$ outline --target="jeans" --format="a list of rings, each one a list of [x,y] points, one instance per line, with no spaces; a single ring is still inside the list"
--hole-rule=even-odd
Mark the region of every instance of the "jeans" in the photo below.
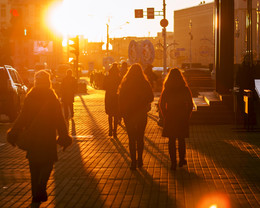
[[[136,144],[137,146],[138,158],[138,162],[141,163],[142,163],[142,157],[144,146],[144,134],[147,122],[147,114],[145,113],[138,113],[140,114],[135,114],[130,116],[124,117],[124,120],[127,132],[129,139],[129,147],[132,164],[135,164],[136,162]]]
[[[34,202],[42,202],[47,201],[47,194],[46,189],[47,183],[49,179],[51,172],[53,168],[53,163],[46,163],[42,164],[34,163],[29,161],[29,164],[31,176],[31,186],[33,199],[31,200]]]
[[[172,164],[176,164],[176,138],[172,138],[170,137],[168,142],[168,146],[170,157]],[[184,161],[185,159],[186,153],[186,149],[185,138],[178,138],[178,143],[179,159],[180,161]]]
[[[73,117],[74,116],[73,103],[74,102],[63,102],[64,113],[64,117],[67,119],[69,116],[69,112],[70,114],[70,116]]]

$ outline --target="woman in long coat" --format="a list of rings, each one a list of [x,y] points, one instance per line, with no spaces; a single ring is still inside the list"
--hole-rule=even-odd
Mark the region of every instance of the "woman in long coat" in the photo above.
[[[147,113],[150,109],[154,96],[150,84],[145,75],[140,64],[133,64],[130,68],[127,73],[124,77],[119,88],[119,106],[120,112],[123,117],[129,139],[129,147],[131,159],[132,161],[130,169],[135,171],[136,167],[136,146],[137,144],[138,160],[137,158],[139,168],[143,167],[143,162],[142,157],[144,145],[144,132],[146,127],[147,121]]]
[[[117,92],[119,84],[120,84],[121,80],[119,73],[119,69],[117,63],[113,63],[109,71],[109,75],[105,77],[104,84],[104,90],[106,91],[105,96],[105,111],[107,115],[108,113],[109,132],[109,136],[112,136],[112,132],[115,139],[117,136],[117,126],[119,118],[118,111],[118,96]]]
[[[32,200],[32,207],[37,207],[42,202],[47,201],[48,197],[47,198],[46,186],[54,164],[58,160],[57,153],[57,149],[56,130],[58,131],[59,137],[58,142],[66,142],[64,143],[59,143],[65,148],[71,144],[72,140],[68,135],[68,132],[62,112],[60,103],[54,91],[51,86],[50,75],[46,71],[42,70],[35,74],[35,78],[34,87],[30,90],[26,96],[23,107],[19,116],[10,130],[7,135],[7,141],[15,147],[19,139],[18,135],[24,130],[30,132],[26,156],[29,161],[29,164],[31,176]]]
[[[189,121],[191,114],[193,106],[192,98],[190,90],[180,70],[176,68],[170,70],[164,81],[163,88],[159,102],[159,106],[164,119],[164,123],[162,136],[169,138],[168,145],[171,162],[171,169],[174,170],[176,169],[176,139],[178,139],[179,163],[179,168],[188,163],[185,158],[186,154],[186,149],[185,138],[189,137]]]

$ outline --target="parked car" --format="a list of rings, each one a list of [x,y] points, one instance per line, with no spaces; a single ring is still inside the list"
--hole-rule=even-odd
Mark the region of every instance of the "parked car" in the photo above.
[[[28,89],[22,80],[18,73],[13,67],[8,65],[4,65],[3,67],[0,67],[0,114],[4,114],[8,116],[10,121],[14,121],[19,113],[21,106],[23,102]]]

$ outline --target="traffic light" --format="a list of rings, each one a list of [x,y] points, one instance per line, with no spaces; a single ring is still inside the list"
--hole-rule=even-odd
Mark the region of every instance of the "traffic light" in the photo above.
[[[147,19],[154,19],[154,8],[147,8]]]
[[[73,38],[69,38],[69,46],[72,47],[72,50],[69,51],[74,54],[75,54],[74,67],[76,73],[77,81],[79,78],[78,64],[79,60],[79,36],[77,36]]]
[[[79,37],[77,36],[73,38],[69,38],[69,46],[72,47],[72,50],[69,51],[77,56],[75,57],[79,56]]]
[[[11,33],[13,38],[20,38],[24,36],[24,25],[23,16],[15,9],[11,9],[10,12],[11,13],[10,24]]]
[[[143,18],[143,9],[135,9],[135,18]]]

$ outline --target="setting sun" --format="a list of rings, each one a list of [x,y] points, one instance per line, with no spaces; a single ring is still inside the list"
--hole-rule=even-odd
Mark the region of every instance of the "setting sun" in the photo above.
[[[134,10],[142,8],[145,12],[147,7],[154,7],[155,11],[162,11],[162,2],[155,0],[149,0],[139,1],[140,0],[127,1],[116,0],[106,1],[71,0],[65,0],[51,6],[47,15],[48,23],[52,30],[65,36],[69,35],[73,36],[78,35],[83,35],[91,41],[104,41],[106,38],[106,25],[109,21],[110,27],[110,37],[118,37],[135,36],[139,37],[148,36],[156,36],[158,32],[161,32],[161,28],[160,24],[161,16],[156,16],[154,20],[149,20],[145,17],[141,19],[134,18]],[[168,31],[173,31],[173,11],[180,8],[199,4],[201,0],[191,0],[183,2],[179,0],[173,1],[166,1],[167,6],[166,9],[167,14],[166,16],[169,21]],[[131,23],[126,26],[125,22]],[[205,2],[211,2],[209,0]]]
[[[64,36],[68,35],[72,35],[83,34],[84,30],[83,31],[84,23],[85,21],[86,23],[86,13],[83,12],[84,5],[79,5],[77,1],[75,1],[75,3],[71,1],[65,1],[62,3],[60,3],[52,5],[49,10],[48,15],[48,23],[52,29],[59,33],[63,34]]]
[[[83,35],[91,40],[101,40],[105,38],[104,34],[106,34],[106,25],[110,17],[106,15],[105,10],[101,8],[93,7],[93,4],[88,1],[79,0],[75,1],[66,0],[61,3],[55,4],[50,7],[47,14],[47,18],[48,24],[55,32],[60,33],[64,36],[70,35],[71,36],[79,35]]]

